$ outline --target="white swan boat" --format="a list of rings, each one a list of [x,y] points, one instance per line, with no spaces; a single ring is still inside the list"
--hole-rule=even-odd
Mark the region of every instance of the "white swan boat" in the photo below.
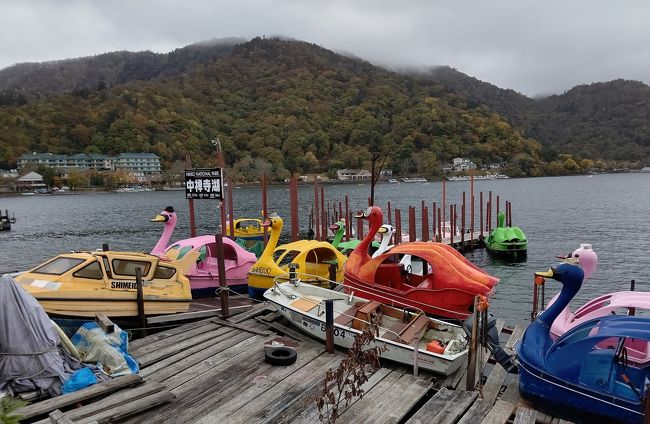
[[[381,354],[382,358],[409,365],[414,365],[416,360],[419,368],[445,375],[449,375],[458,369],[466,358],[468,347],[467,337],[462,327],[431,318],[419,311],[400,309],[362,298],[357,296],[302,283],[298,280],[294,282],[277,283],[263,294],[265,299],[272,303],[282,315],[305,332],[317,338],[325,340],[325,300],[332,299],[334,312],[334,343],[338,346],[350,348],[354,341],[354,337],[368,325],[372,316],[378,316],[380,320],[379,332],[374,341],[375,345],[384,345],[388,348]]]

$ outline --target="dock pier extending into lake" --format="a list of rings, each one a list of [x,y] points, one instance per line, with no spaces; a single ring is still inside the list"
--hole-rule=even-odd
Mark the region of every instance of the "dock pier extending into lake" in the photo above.
[[[121,377],[72,393],[29,405],[20,411],[24,418],[22,422],[57,423],[142,423],[163,422],[186,423],[316,423],[320,421],[316,401],[328,369],[336,367],[347,355],[340,349],[329,355],[324,344],[288,326],[270,304],[258,304],[248,311],[226,318],[211,318],[162,331],[132,342],[129,351],[141,365],[140,375]],[[338,422],[399,423],[417,424],[430,423],[535,423],[554,424],[567,422],[533,409],[519,398],[517,375],[507,373],[501,366],[493,364],[488,353],[479,351],[477,362],[477,388],[467,391],[467,365],[446,378],[420,370],[414,375],[413,368],[382,360],[381,365],[363,386],[363,398],[354,398],[347,407],[342,407]],[[275,366],[264,362],[264,345],[274,340],[281,340],[297,350],[297,361],[290,366]],[[499,320],[496,325],[509,352],[523,333],[522,327],[504,328],[504,322]]]

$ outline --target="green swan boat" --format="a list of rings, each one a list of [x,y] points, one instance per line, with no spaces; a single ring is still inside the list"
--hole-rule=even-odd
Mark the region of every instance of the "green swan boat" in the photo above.
[[[498,223],[497,227],[492,230],[489,235],[484,241],[488,253],[499,256],[516,259],[525,259],[527,252],[527,239],[523,231],[518,227],[505,227],[505,212],[499,212],[497,219]]]

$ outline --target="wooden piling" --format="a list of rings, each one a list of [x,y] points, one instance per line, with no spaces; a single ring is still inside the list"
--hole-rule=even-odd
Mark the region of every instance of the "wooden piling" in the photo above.
[[[296,176],[292,176],[290,180],[290,197],[291,219],[291,241],[294,242],[299,240],[299,226],[298,203],[298,184]]]
[[[466,390],[470,391],[475,389],[476,383],[476,368],[477,358],[478,336],[478,317],[479,313],[478,308],[478,297],[474,297],[473,323],[471,333],[470,345],[468,355],[468,362],[466,380]]]
[[[333,299],[325,299],[326,324],[325,322],[326,338],[326,347],[328,353],[333,354],[334,352],[334,332],[333,303]]]
[[[470,240],[470,248],[473,249],[474,247],[474,223],[475,219],[474,214],[475,207],[474,200],[475,202],[474,189],[474,176],[471,172],[470,181],[470,232],[471,236]]]
[[[395,245],[397,245],[401,244],[402,240],[401,219],[401,214],[400,210],[396,208],[395,211]]]
[[[392,225],[391,205],[391,202],[389,201],[387,206],[388,210],[388,223]]]
[[[142,330],[146,336],[147,322],[145,312],[143,290],[142,271],[140,267],[135,268],[136,286],[136,297],[138,316]]]
[[[314,195],[314,216],[315,240],[321,240],[320,229],[320,215],[319,204],[318,187],[318,183],[315,175],[313,179]]]
[[[409,206],[409,212],[408,210],[409,216],[408,215],[409,225],[409,242],[413,242],[416,241],[416,220],[415,207],[413,207]]]
[[[445,180],[443,177],[442,184],[442,222],[443,220],[442,227],[442,238],[446,238],[445,231],[446,233],[445,228],[444,222],[446,221],[446,215],[445,217],[446,209],[446,187]]]
[[[358,240],[362,240],[363,238],[363,220],[362,218],[358,218],[357,221],[357,238]]]
[[[495,228],[498,227],[498,218],[500,210],[500,197],[498,194],[496,197],[496,205],[495,224]]]
[[[194,204],[194,199],[188,199],[189,218],[190,222],[190,234],[192,238],[197,236],[196,235],[195,213]],[[185,164],[187,170],[192,169],[192,164],[191,159],[188,154],[186,157],[186,162]]]
[[[351,231],[352,229],[351,224],[352,226],[351,212],[349,209],[349,199],[348,195],[345,195],[345,219],[346,217],[345,226],[345,237],[347,242],[351,239]]]
[[[425,242],[429,241],[429,230],[428,211],[428,207],[424,205],[424,201],[421,207],[423,207],[422,212],[422,241]]]
[[[229,309],[229,299],[225,265],[224,247],[222,234],[218,233],[215,236],[219,283],[220,289],[219,294],[221,306],[221,312],[222,316],[227,316],[230,314]]]
[[[480,202],[479,200],[480,206],[480,210],[479,214],[480,218],[480,231],[482,235],[484,230],[483,222],[484,224],[483,217],[483,193],[481,190],[480,195]]]
[[[489,193],[488,202],[487,217],[488,217],[487,221],[488,229],[487,231],[490,232],[492,229],[492,205],[493,207],[492,200],[492,192],[490,189]]]
[[[267,181],[266,176],[262,175],[261,179],[262,201],[262,210],[263,220],[266,221],[268,217],[268,200]],[[264,245],[268,244],[268,238],[269,236],[268,231],[268,227],[264,225],[263,230],[263,237]]]
[[[228,179],[228,205],[229,217],[230,221],[229,236],[234,240],[234,232],[235,228],[234,221],[235,220],[234,215],[233,189],[233,183],[232,179]],[[222,226],[223,229],[222,232],[225,231],[225,227]]]
[[[321,236],[318,240],[326,240],[327,236],[327,221],[325,208],[324,195],[324,187],[320,187],[320,202],[322,216],[321,219]]]
[[[467,192],[463,191],[462,196],[461,217],[461,246],[464,247],[465,236],[466,228],[466,193]]]
[[[449,205],[449,213],[450,233],[450,245],[454,246],[453,245],[454,241],[455,226],[454,211],[454,205]],[[444,236],[445,229],[443,225],[443,238]]]

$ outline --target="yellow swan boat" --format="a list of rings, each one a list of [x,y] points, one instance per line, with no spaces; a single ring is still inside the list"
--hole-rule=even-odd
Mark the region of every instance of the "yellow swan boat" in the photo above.
[[[102,312],[111,318],[138,316],[136,269],[140,267],[143,285],[144,315],[170,314],[187,311],[192,300],[189,280],[185,275],[185,270],[198,258],[198,251],[179,261],[163,261],[159,257],[148,254],[131,252],[96,251],[94,252],[75,252],[62,254],[30,270],[15,276],[15,280],[29,293],[37,299],[47,313],[57,317],[94,317],[96,312]]]
[[[323,286],[329,286],[329,280],[343,281],[343,266],[347,258],[328,242],[309,240],[302,240],[277,246],[284,221],[278,216],[273,214],[262,225],[268,227],[270,232],[269,241],[259,259],[251,268],[248,273],[248,288],[250,297],[261,299],[265,291],[274,285],[274,278],[288,279],[289,264],[297,264],[297,276],[302,282]]]

